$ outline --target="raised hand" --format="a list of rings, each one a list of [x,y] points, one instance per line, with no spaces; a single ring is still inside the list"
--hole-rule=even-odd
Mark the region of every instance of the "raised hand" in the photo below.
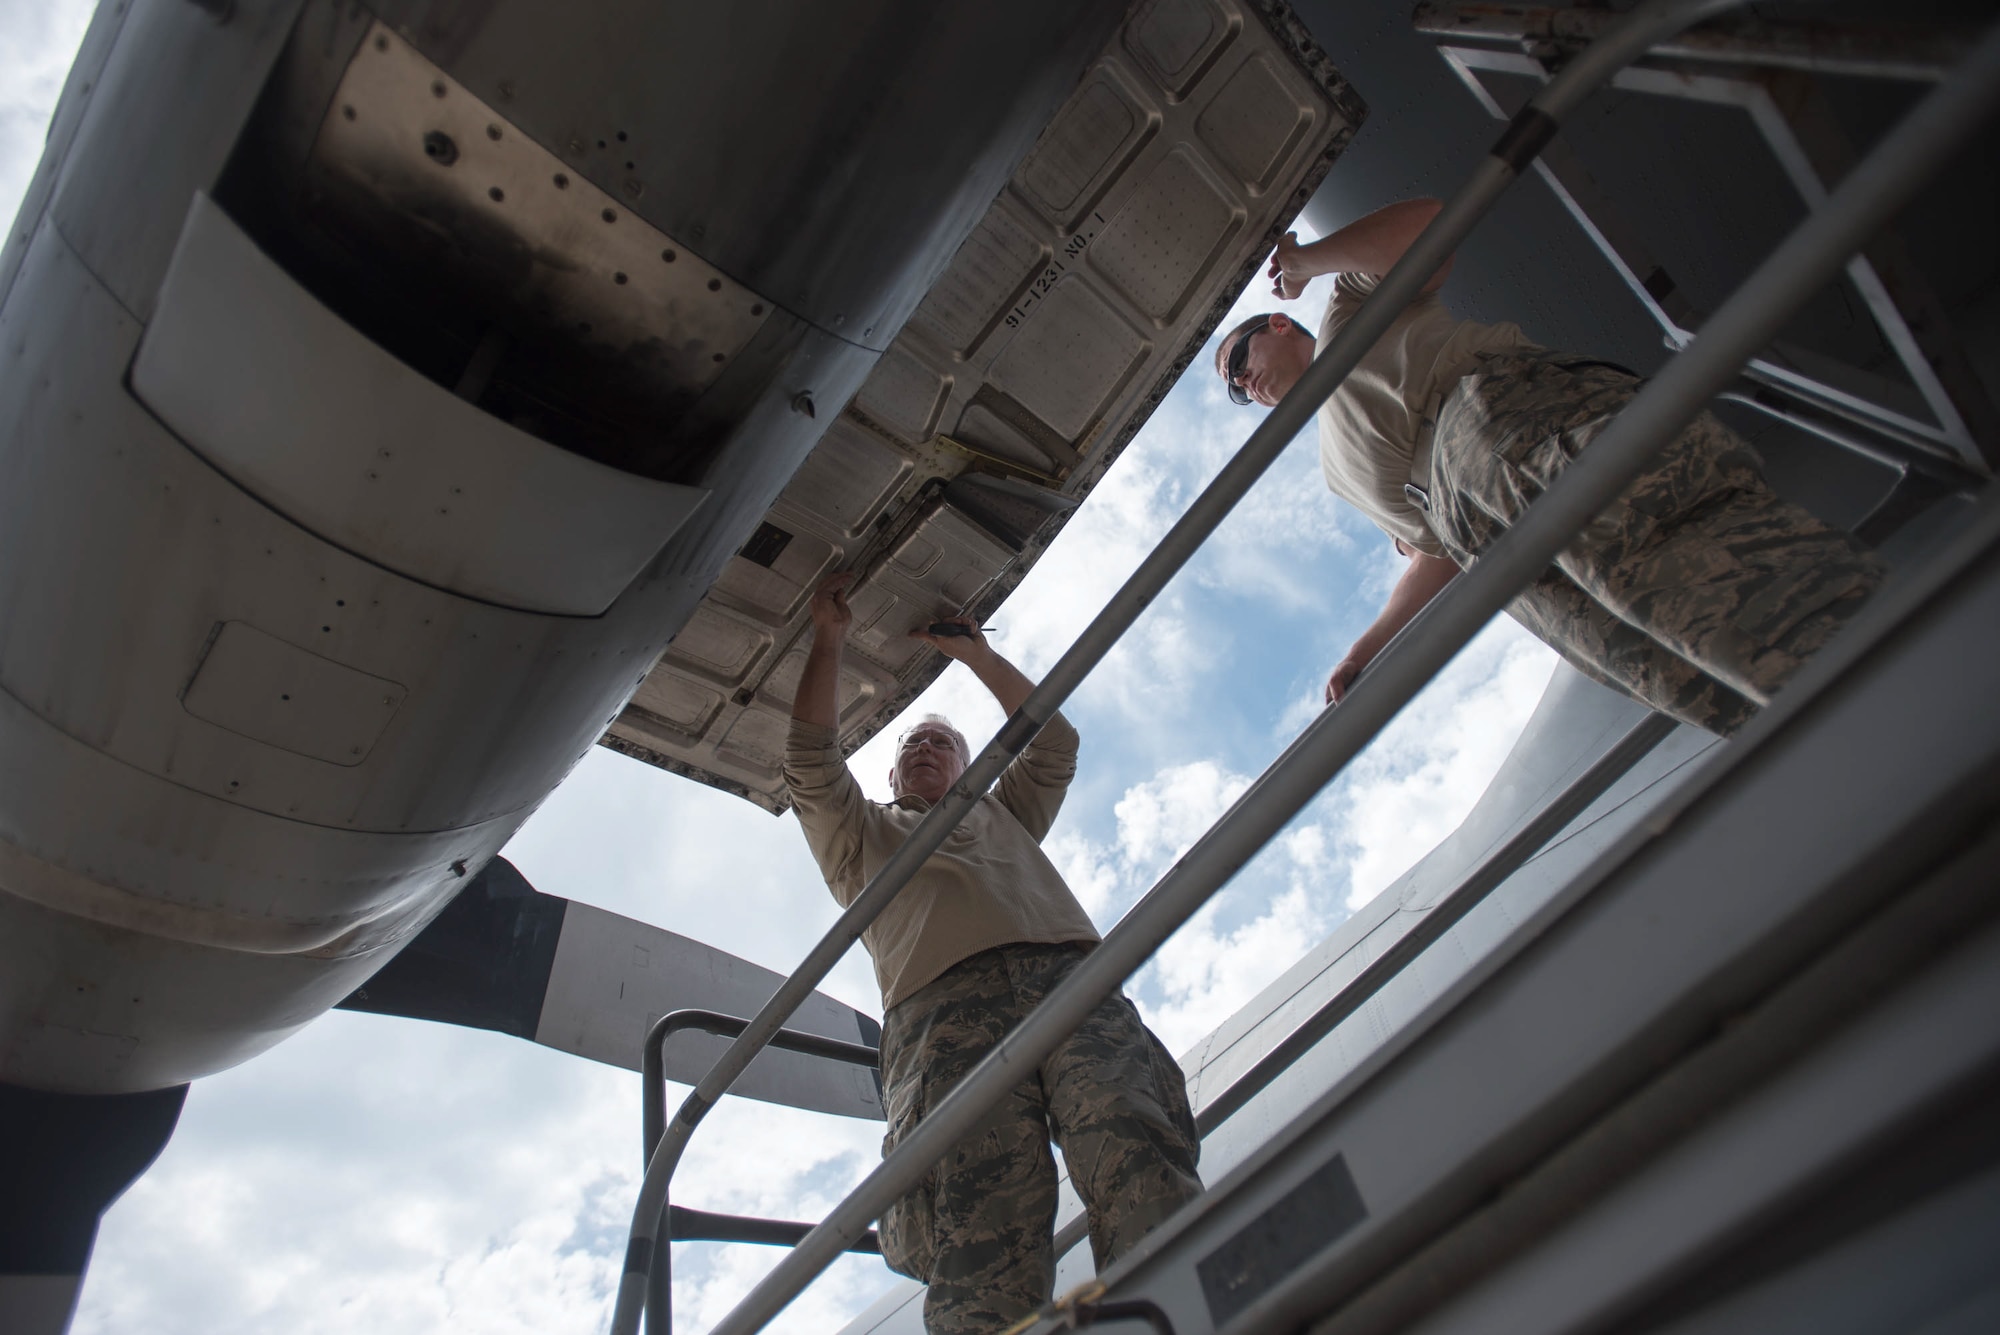
[[[1295,232],[1287,232],[1276,246],[1266,275],[1273,280],[1273,295],[1285,300],[1293,300],[1300,296],[1309,282],[1317,274],[1303,254]]]
[[[969,664],[984,661],[993,655],[993,651],[980,628],[976,619],[962,616],[936,618],[941,622],[963,626],[967,633],[963,635],[934,635],[923,629],[911,630],[910,637],[931,645],[949,658]]]
[[[1365,664],[1362,660],[1349,656],[1334,667],[1327,681],[1324,693],[1325,703],[1330,706],[1338,704],[1349,690]]]
[[[838,645],[844,638],[853,621],[853,612],[847,600],[847,591],[857,581],[853,572],[840,572],[827,577],[817,588],[810,603],[810,614],[816,637]]]

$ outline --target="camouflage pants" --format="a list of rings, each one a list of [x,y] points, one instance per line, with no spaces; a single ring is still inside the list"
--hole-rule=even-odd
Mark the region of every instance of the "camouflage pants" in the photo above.
[[[1884,567],[1852,539],[1771,493],[1754,449],[1705,412],[1509,607],[1510,613],[1581,672],[1683,721],[1727,737],[1748,720],[1845,621],[1880,583]],[[1447,395],[1436,420],[1429,524],[1458,565],[1469,566],[1636,393],[1640,382],[1619,367],[1563,354],[1538,352],[1488,356]]]
[[[923,1316],[930,1335],[991,1335],[1050,1301],[1056,1276],[1052,1232],[1059,1196],[1050,1136],[1061,1145],[1072,1183],[1086,1206],[1094,1256],[1100,1270],[1203,1189],[1196,1173],[1199,1142],[1178,1064],[1121,995],[1108,998],[906,1196],[885,1212],[879,1227],[885,1261],[901,1272],[928,1283]],[[882,1039],[887,1154],[1007,1032],[1014,1028],[1087,953],[1082,945],[1017,944],[986,951],[961,962],[888,1011]]]

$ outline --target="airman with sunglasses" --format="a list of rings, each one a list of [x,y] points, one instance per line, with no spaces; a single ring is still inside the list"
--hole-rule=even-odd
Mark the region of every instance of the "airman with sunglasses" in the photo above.
[[[1583,674],[1684,721],[1725,736],[1734,732],[1847,620],[1882,579],[1883,565],[1854,539],[1774,495],[1753,449],[1706,412],[1507,609]],[[1327,486],[1373,521],[1410,561],[1383,610],[1328,676],[1325,701],[1338,704],[1366,664],[1433,597],[1486,550],[1639,390],[1638,377],[1613,363],[1538,348],[1512,323],[1488,325],[1453,318],[1437,295],[1451,268],[1449,259],[1318,411],[1321,460]],[[1288,233],[1272,257],[1273,296],[1291,301],[1318,275],[1335,276],[1318,340],[1284,314],[1257,315],[1226,333],[1215,364],[1234,403],[1276,405],[1441,209],[1437,200],[1410,200],[1384,207],[1309,245]]]
[[[1050,1301],[1055,1274],[1052,1232],[1058,1192],[1050,1136],[1061,1142],[1072,1184],[1087,1205],[1095,1260],[1101,1269],[1202,1189],[1196,1170],[1199,1146],[1180,1068],[1122,995],[1109,998],[910,1193],[884,1213],[878,1230],[886,1262],[927,1284],[923,1319],[932,1335],[1002,1330]],[[888,1126],[885,1154],[1097,944],[1098,932],[1041,848],[1075,772],[1078,736],[1057,713],[863,935],[883,994],[882,1075]],[[890,779],[893,801],[877,804],[863,797],[839,750],[840,681],[852,576],[826,579],[812,601],[813,640],[796,695],[784,772],[802,830],[836,901],[848,905],[962,774],[972,756],[963,736],[940,716],[924,717],[900,738]],[[959,617],[964,634],[910,633],[970,669],[1009,714],[1031,693],[1034,683],[991,647],[975,621]]]

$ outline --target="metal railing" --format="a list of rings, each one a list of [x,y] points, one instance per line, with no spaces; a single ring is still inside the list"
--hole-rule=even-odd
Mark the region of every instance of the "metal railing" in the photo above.
[[[1203,1140],[1269,1086],[1339,1025],[1373,999],[1394,977],[1484,901],[1674,731],[1677,725],[1670,717],[1651,712],[1634,724],[1598,759],[1469,872],[1416,923],[1282,1038],[1241,1076],[1202,1106],[1194,1118],[1198,1134]],[[1053,1244],[1059,1259],[1088,1234],[1088,1216],[1080,1213],[1057,1231]]]
[[[1940,88],[1914,109],[1710,319],[1700,336],[1651,381],[1477,563],[1450,584],[1336,709],[1324,711],[1047,998],[993,1049],[871,1174],[722,1320],[713,1335],[748,1335],[773,1317],[960,1139],[980,1115],[1024,1077],[1309,802],[1515,594],[1543,572],[1581,529],[1619,494],[1775,334],[1786,317],[1841,266],[2000,101],[2000,29],[1996,29]],[[1290,442],[1586,94],[1658,40],[1735,6],[1739,0],[1650,0],[1541,89],[1368,300],[1007,722],[946,798],[930,812],[687,1099],[662,1137],[640,1194],[613,1320],[614,1335],[633,1335],[637,1328],[669,1178],[696,1124],[903,885]]]
[[[671,1204],[671,1173],[660,1188],[665,1240],[658,1246],[651,1269],[646,1304],[648,1335],[671,1335],[671,1241],[714,1241],[794,1246],[813,1229],[811,1224],[695,1211]],[[649,1165],[666,1130],[664,1044],[672,1034],[691,1030],[734,1039],[740,1037],[749,1022],[743,1018],[703,1009],[685,1009],[666,1013],[649,1027],[642,1049],[642,1160]],[[767,1046],[872,1069],[879,1068],[879,1049],[790,1029],[779,1029]],[[879,1243],[871,1230],[846,1250],[879,1254]]]

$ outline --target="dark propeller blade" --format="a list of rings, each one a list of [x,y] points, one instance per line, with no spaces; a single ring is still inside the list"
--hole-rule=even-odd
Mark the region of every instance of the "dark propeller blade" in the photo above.
[[[135,1094],[89,1095],[53,1093],[0,1084],[0,1330],[10,1335],[60,1335],[68,1325],[102,1214],[158,1156],[174,1129],[188,1089],[186,1085]]]
[[[781,976],[696,940],[590,906],[538,893],[508,861],[495,857],[431,924],[340,1007],[492,1030],[637,1071],[645,1032],[659,1015],[696,1008],[749,1017],[777,989]],[[878,1074],[803,1054],[773,1050],[760,1056],[731,1091],[748,1097],[847,1116],[882,1118]],[[790,1020],[789,1027],[846,1042],[879,1047],[880,1027],[874,1019],[817,992]],[[704,1032],[676,1033],[664,1052],[667,1078],[693,1084],[725,1048],[728,1040]]]
[[[340,1008],[416,1018],[490,1030],[534,1040],[569,901],[537,892],[508,860],[496,857],[464,887],[455,900],[414,940],[362,986],[339,1004]]]

